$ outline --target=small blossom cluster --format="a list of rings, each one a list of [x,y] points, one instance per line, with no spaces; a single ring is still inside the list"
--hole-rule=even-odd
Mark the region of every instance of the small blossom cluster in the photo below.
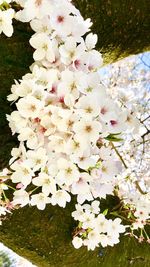
[[[2,173],[1,171],[0,173],[0,225],[2,225],[2,218],[6,216],[8,212],[9,214],[10,212],[10,204],[9,206],[10,201],[7,198],[5,193],[6,192],[4,191],[9,189],[6,183],[7,183],[7,179],[9,174],[9,170],[7,169],[3,169]],[[2,180],[1,178],[2,176],[3,178]]]
[[[116,100],[119,106],[123,106],[130,110],[132,116],[128,115],[128,123],[133,126],[134,130],[129,132],[124,135],[124,142],[115,146],[124,162],[125,169],[118,177],[118,194],[126,206],[129,212],[128,217],[131,215],[132,231],[137,234],[137,229],[141,229],[140,232],[145,232],[144,226],[149,223],[150,211],[149,212],[150,200],[150,179],[149,162],[150,140],[149,141],[150,133],[150,112],[149,114],[150,106],[149,98],[150,100],[149,81],[150,76],[149,70],[149,66],[144,62],[143,58],[148,57],[148,54],[143,55],[133,56],[130,58],[113,64],[108,67],[108,74],[106,70],[106,75],[101,75],[102,82],[106,85],[113,99]],[[146,233],[145,236],[148,242],[149,239]],[[140,237],[142,241],[144,237]]]
[[[135,208],[134,216],[137,218],[135,223],[133,223],[133,229],[144,228],[144,227],[147,223],[147,219],[148,220],[150,216],[149,201],[147,201],[147,199],[143,197],[142,199],[141,195],[138,200],[139,200],[136,205],[136,210]]]
[[[115,220],[110,219],[106,219],[106,218],[103,213],[100,213],[100,207],[99,209],[100,202],[96,200],[91,203],[91,205],[87,204],[82,205],[82,206],[78,204],[76,205],[76,209],[72,214],[73,218],[77,221],[79,221],[79,224],[77,230],[75,234],[72,242],[75,248],[79,249],[82,245],[87,246],[88,250],[93,250],[101,245],[103,247],[109,246],[113,246],[118,243],[119,243],[119,239],[120,233],[124,233],[126,229],[126,227],[121,224],[121,220],[120,218],[116,218]]]
[[[118,153],[113,141],[123,142],[120,133],[133,132],[137,126],[137,121],[126,107],[122,107],[110,97],[101,81],[98,70],[103,64],[102,56],[95,48],[97,41],[97,35],[90,32],[91,23],[90,19],[84,20],[79,11],[73,6],[69,0],[28,0],[24,1],[18,0],[17,4],[21,5],[21,10],[15,14],[15,18],[23,22],[29,22],[34,33],[29,41],[30,45],[35,49],[33,56],[35,62],[30,67],[30,71],[12,86],[8,100],[16,104],[16,110],[7,116],[12,133],[17,135],[19,142],[19,147],[11,149],[10,169],[6,175],[2,174],[4,181],[1,186],[0,197],[1,195],[0,215],[4,215],[14,208],[23,207],[28,204],[43,211],[48,203],[65,208],[67,203],[71,201],[71,196],[76,194],[77,200],[76,210],[72,214],[75,220],[79,222],[79,231],[73,240],[73,244],[77,249],[83,245],[92,250],[100,244],[104,247],[108,245],[112,246],[119,242],[119,235],[126,231],[119,218],[114,220],[108,219],[100,212],[98,199],[105,198],[109,195],[114,195],[119,184],[124,185],[119,175],[121,171],[121,163],[117,157]],[[14,190],[13,199],[10,203],[5,194],[7,179],[16,185],[10,189]],[[141,219],[137,207],[134,216]],[[91,205],[83,203],[88,201],[93,201]],[[133,123],[129,123],[132,119]]]
[[[118,104],[125,106],[132,114],[132,118],[130,115],[128,118],[128,123],[132,124],[134,128],[134,132],[126,134],[125,139],[121,146],[119,145],[118,149],[125,161],[128,168],[126,175],[132,179],[133,183],[135,179],[139,182],[145,192],[149,192],[150,175],[149,170],[149,155],[150,145],[149,138],[150,134],[149,130],[150,124],[150,116],[149,112],[150,108],[150,104],[149,100],[150,98],[149,81],[150,77],[149,68],[142,60],[143,55],[138,55],[127,58],[129,59],[119,61],[108,67],[109,74],[105,76],[106,75],[100,75],[103,82],[107,87],[114,100],[118,99],[117,100]],[[149,54],[146,53],[144,57],[148,57]]]

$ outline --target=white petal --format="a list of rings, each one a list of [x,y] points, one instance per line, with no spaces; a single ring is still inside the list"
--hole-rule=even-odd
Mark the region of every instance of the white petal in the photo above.
[[[35,61],[37,61],[42,60],[45,56],[45,50],[43,49],[38,49],[34,52],[33,57]]]
[[[4,34],[8,37],[11,37],[13,33],[13,26],[11,24],[5,23],[3,26],[3,30]]]

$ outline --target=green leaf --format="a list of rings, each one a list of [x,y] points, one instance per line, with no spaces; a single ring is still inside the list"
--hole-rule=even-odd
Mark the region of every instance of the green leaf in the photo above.
[[[106,138],[105,136],[105,140],[107,140],[113,142],[118,142],[123,141],[123,139],[116,136],[118,136],[122,133],[116,133],[114,134],[109,134]]]
[[[88,168],[88,171],[92,171],[94,169],[99,169],[101,166],[102,162],[100,161],[98,161],[95,166],[91,167]]]
[[[79,221],[78,228],[82,228],[83,223],[81,221],[80,223]]]
[[[103,211],[103,215],[105,215],[105,217],[108,213],[108,209],[106,209]]]

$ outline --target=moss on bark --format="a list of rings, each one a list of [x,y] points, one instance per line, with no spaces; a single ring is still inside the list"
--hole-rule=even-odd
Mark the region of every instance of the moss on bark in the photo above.
[[[122,238],[121,243],[112,248],[97,249],[93,252],[88,252],[85,247],[78,250],[74,249],[71,244],[71,234],[74,224],[73,220],[70,215],[71,212],[74,208],[73,202],[71,203],[64,209],[57,207],[48,207],[43,211],[39,211],[35,208],[24,208],[17,211],[9,218],[5,221],[0,233],[2,242],[22,256],[30,260],[39,267],[130,267],[128,266],[137,267],[150,267],[149,244],[140,244],[134,239],[128,237]]]
[[[149,0],[110,0],[73,0],[75,4],[79,9],[85,18],[91,17],[93,24],[93,31],[98,34],[99,39],[97,47],[104,55],[105,63],[110,63],[128,56],[132,54],[136,54],[143,51],[150,49],[150,36],[149,32],[150,18],[150,4]]]
[[[73,249],[71,242],[71,234],[74,222],[71,217],[71,212],[74,208],[74,203],[72,202],[64,209],[49,206],[43,213],[35,208],[28,207],[15,211],[14,214],[8,217],[0,230],[0,241],[22,256],[30,260],[38,266],[45,267],[99,267],[126,267],[130,266],[137,267],[150,267],[150,258],[148,252],[148,244],[138,244],[136,240],[127,237],[122,239],[121,243],[113,248],[108,248],[103,250],[99,249],[93,252],[89,252],[84,248],[77,250]],[[105,59],[105,63],[110,63],[131,54],[141,52],[148,49],[150,42],[150,37],[148,33],[149,15],[149,0],[138,0],[134,1],[130,0],[94,0],[88,1],[76,0],[74,1],[85,17],[91,17],[94,23],[93,28],[95,33],[98,33],[99,37],[98,49],[104,54]],[[10,39],[3,36],[0,37],[0,77],[1,81],[0,88],[0,141],[1,145],[0,154],[0,168],[6,167],[10,156],[11,148],[17,145],[16,138],[12,138],[11,134],[6,121],[5,114],[10,113],[12,109],[6,99],[6,97],[10,92],[10,88],[14,79],[18,79],[28,71],[28,66],[33,62],[32,57],[32,50],[29,46],[28,41],[31,34],[27,25],[23,25],[16,23],[14,36]]]

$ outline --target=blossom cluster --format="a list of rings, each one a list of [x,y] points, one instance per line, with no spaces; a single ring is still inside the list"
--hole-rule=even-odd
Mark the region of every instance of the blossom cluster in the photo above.
[[[14,193],[14,203],[23,205],[29,203],[41,209],[45,208],[46,203],[58,204],[63,207],[71,200],[70,193],[77,195],[77,202],[82,203],[86,200],[93,200],[94,197],[106,197],[106,194],[112,194],[115,184],[115,178],[113,178],[120,170],[120,166],[114,156],[105,139],[109,133],[119,132],[125,129],[126,118],[126,111],[122,112],[116,104],[107,96],[105,88],[101,85],[98,73],[96,70],[102,63],[102,59],[101,54],[94,49],[97,41],[97,36],[89,33],[84,40],[82,36],[88,31],[91,25],[90,21],[84,21],[71,4],[67,2],[62,7],[57,3],[55,10],[47,20],[33,19],[30,24],[32,29],[37,32],[31,37],[29,42],[35,49],[33,56],[36,63],[31,67],[32,73],[26,74],[19,82],[12,86],[12,94],[8,96],[8,100],[16,102],[17,110],[8,115],[9,124],[13,134],[18,133],[18,139],[21,144],[19,148],[12,150],[12,158],[10,162],[10,166],[13,171],[11,178],[13,183],[22,184],[22,188]],[[41,193],[31,195],[31,200],[25,190],[30,183],[41,189]],[[98,147],[98,142],[107,144],[103,147]],[[72,20],[72,26],[68,28],[69,20]],[[45,22],[49,29],[45,32]],[[81,23],[80,31],[76,29]],[[75,13],[74,17],[69,14]],[[125,121],[120,121],[122,117]]]
[[[132,120],[129,116],[128,122],[133,125],[137,125],[134,130],[125,135],[124,142],[117,145],[118,151],[124,161],[125,169],[121,174],[118,185],[119,191],[119,197],[124,200],[125,205],[128,205],[132,211],[132,215],[136,218],[136,222],[133,225],[132,229],[140,228],[143,229],[148,222],[149,216],[150,194],[149,187],[150,183],[149,162],[150,140],[149,141],[150,131],[150,126],[149,121],[150,116],[149,112],[150,108],[149,98],[150,100],[149,81],[149,67],[143,60],[143,55],[139,55],[137,56],[133,56],[128,59],[116,63],[108,67],[109,74],[101,76],[101,80],[109,89],[110,93],[120,106],[123,106],[128,108],[132,114]],[[144,57],[148,57],[147,53]]]
[[[119,235],[126,231],[119,218],[114,220],[106,219],[104,214],[99,213],[99,199],[106,199],[107,195],[114,195],[119,185],[123,185],[121,175],[122,167],[114,142],[122,142],[122,133],[133,132],[137,126],[137,122],[133,115],[126,107],[122,107],[108,95],[107,89],[102,83],[98,71],[103,62],[102,56],[95,48],[97,41],[97,35],[92,33],[90,29],[92,24],[90,19],[84,20],[79,11],[67,0],[58,1],[54,0],[17,0],[17,4],[21,5],[21,10],[15,14],[15,18],[23,22],[29,22],[34,33],[29,41],[30,45],[35,49],[33,54],[34,62],[30,67],[30,71],[12,86],[8,101],[15,103],[16,109],[7,118],[13,135],[17,134],[20,147],[12,148],[9,170],[2,174],[3,183],[1,183],[0,215],[4,215],[15,207],[23,207],[28,204],[43,211],[48,203],[65,208],[67,203],[71,201],[71,196],[76,194],[77,200],[76,210],[72,215],[79,223],[79,233],[73,238],[73,245],[77,248],[84,245],[93,250],[99,243],[103,246],[113,245],[119,242]],[[5,192],[9,187],[14,190],[13,201],[8,201]],[[140,208],[133,212],[133,216],[139,218]],[[15,187],[6,184],[10,179]],[[145,211],[145,221],[150,213]],[[91,205],[84,203],[93,201]]]
[[[100,207],[99,209],[100,202],[96,200],[91,203],[91,205],[87,204],[82,205],[78,204],[76,205],[76,209],[72,214],[75,220],[79,221],[80,222],[72,242],[75,248],[79,249],[82,245],[87,246],[88,250],[93,250],[101,245],[102,247],[111,246],[115,246],[113,245],[119,243],[119,239],[120,233],[124,233],[126,229],[126,227],[121,224],[121,220],[120,218],[116,218],[115,220],[110,219],[106,219],[106,218],[103,213],[100,213]]]

